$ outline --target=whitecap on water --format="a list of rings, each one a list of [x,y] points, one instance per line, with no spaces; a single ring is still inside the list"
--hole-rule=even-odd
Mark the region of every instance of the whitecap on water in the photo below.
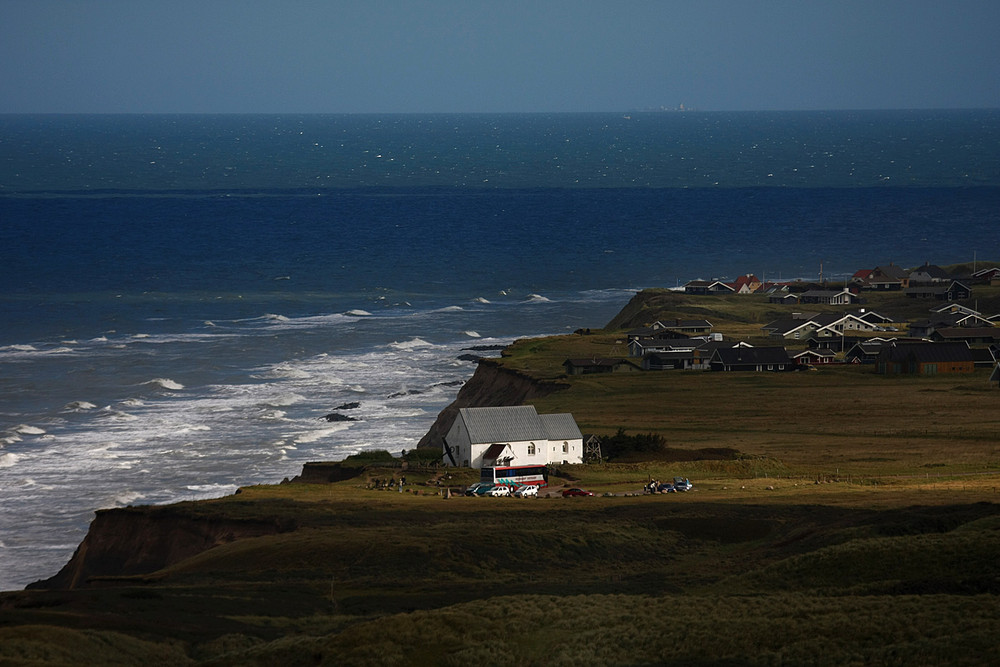
[[[344,312],[345,316],[346,315],[358,317],[366,317],[373,315],[369,312],[364,310],[358,309],[354,309]]]
[[[75,401],[68,404],[64,407],[64,411],[74,412],[78,412],[96,409],[98,407],[94,404],[86,401]]]
[[[478,332],[470,330],[468,330],[463,332],[464,335],[474,338],[481,338],[481,336]]]
[[[130,505],[136,501],[145,497],[144,494],[132,491],[125,491],[118,494],[114,497],[114,504],[117,506],[125,506]]]
[[[551,300],[545,297],[538,294],[533,293],[528,295],[527,302],[532,303],[540,303],[551,302]]]
[[[155,378],[143,384],[152,385],[156,385],[164,389],[171,390],[180,390],[184,389],[184,385],[167,378]]]
[[[464,309],[460,306],[449,306],[445,307],[431,311],[431,312],[438,313],[464,312]]]
[[[0,352],[28,352],[37,351],[37,348],[31,345],[21,344],[13,344],[15,345],[0,346]]]
[[[482,304],[488,304],[491,302],[486,299],[482,297],[476,297],[475,301]]]
[[[434,346],[432,344],[420,338],[414,338],[409,341],[399,342],[394,342],[389,344],[389,347],[400,350],[411,350],[419,348],[432,347]]]
[[[11,453],[0,453],[0,468],[13,467],[17,462],[19,458],[18,455]]]
[[[20,424],[12,429],[13,432],[25,435],[42,435],[47,432],[43,429],[26,424]]]

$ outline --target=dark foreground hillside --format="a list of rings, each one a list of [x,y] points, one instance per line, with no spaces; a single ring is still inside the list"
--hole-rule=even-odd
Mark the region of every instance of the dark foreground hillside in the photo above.
[[[168,562],[133,562],[126,577],[96,572],[54,588],[3,594],[0,598],[0,664],[429,664],[662,664],[678,661],[700,664],[981,664],[1000,649],[1000,505],[990,502],[945,502],[899,490],[883,508],[884,499],[846,502],[842,494],[732,502],[720,489],[661,496],[517,499],[483,499],[362,490],[354,480],[327,485],[291,484],[254,488],[218,501],[110,511],[116,533],[156,537],[157,525],[169,525],[180,541],[179,526],[211,520],[227,527],[213,538],[217,546]],[[114,561],[113,541],[89,546]]]

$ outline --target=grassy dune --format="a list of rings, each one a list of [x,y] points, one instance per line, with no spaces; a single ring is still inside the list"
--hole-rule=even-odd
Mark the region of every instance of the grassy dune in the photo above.
[[[354,478],[330,484],[283,484],[243,488],[237,496],[162,508],[180,518],[248,520],[266,517],[296,530],[226,542],[159,571],[127,577],[105,577],[79,589],[0,593],[0,664],[425,665],[513,664],[539,665],[756,664],[990,664],[1000,651],[1000,390],[986,383],[987,371],[955,377],[885,378],[866,368],[837,368],[805,373],[739,375],[675,372],[561,378],[570,388],[534,402],[541,412],[571,410],[586,433],[651,432],[665,436],[670,454],[652,460],[558,467],[551,486],[583,485],[599,494],[591,498],[444,498],[438,482],[460,487],[476,479],[475,471],[408,470],[406,493],[367,489],[370,479],[398,476],[399,469],[367,467]],[[620,331],[520,341],[502,362],[542,378],[560,378],[565,357],[624,355]],[[642,316],[669,317],[712,307],[731,327],[754,327],[745,302],[691,302],[666,293],[666,310],[633,309]],[[696,488],[687,494],[637,495],[646,480],[690,476]],[[701,458],[703,449],[732,451],[731,456]]]

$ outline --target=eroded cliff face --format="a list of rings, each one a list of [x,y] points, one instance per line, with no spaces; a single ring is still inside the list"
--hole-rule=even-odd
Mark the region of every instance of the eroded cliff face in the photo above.
[[[98,584],[101,578],[148,574],[195,555],[212,547],[239,539],[278,533],[294,529],[294,525],[286,520],[267,519],[243,520],[185,515],[173,506],[141,506],[98,511],[85,538],[67,564],[54,577],[31,584],[27,588],[56,589],[72,589]]]
[[[555,382],[543,382],[502,366],[495,359],[482,359],[473,376],[460,390],[454,402],[441,411],[430,429],[419,442],[418,446],[443,446],[443,440],[454,421],[460,408],[471,407],[488,407],[521,405],[529,400],[546,396],[554,392],[567,388],[567,385]]]
[[[31,584],[28,588],[45,589],[71,589],[110,584],[115,577],[151,574],[218,545],[241,539],[296,530],[295,521],[285,518],[234,519],[209,511],[191,512],[181,505],[130,507],[98,511],[85,538],[67,564],[54,577]],[[528,376],[501,366],[496,360],[485,359],[480,362],[474,375],[460,390],[454,402],[442,411],[419,445],[440,447],[460,408],[520,405],[529,400],[545,396],[565,388],[565,384],[538,381]],[[307,464],[297,481],[328,482],[338,480],[346,473],[336,470],[338,464]]]

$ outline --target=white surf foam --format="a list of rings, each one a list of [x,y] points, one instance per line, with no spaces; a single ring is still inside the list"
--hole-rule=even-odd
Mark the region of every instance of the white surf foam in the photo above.
[[[183,390],[185,386],[168,378],[156,378],[143,383],[149,385],[155,385],[167,390],[176,391]]]
[[[481,336],[478,332],[470,330],[466,331],[464,331],[463,334],[472,338],[481,338]]]
[[[334,426],[324,428],[297,434],[289,434],[295,444],[308,444],[317,442],[341,431],[347,430],[352,422],[341,422]]]
[[[390,343],[388,347],[399,350],[412,350],[420,348],[434,347],[432,344],[420,338],[414,338],[409,341],[397,342]]]
[[[64,411],[73,412],[80,412],[92,410],[98,408],[95,404],[85,401],[75,401],[64,406]]]

